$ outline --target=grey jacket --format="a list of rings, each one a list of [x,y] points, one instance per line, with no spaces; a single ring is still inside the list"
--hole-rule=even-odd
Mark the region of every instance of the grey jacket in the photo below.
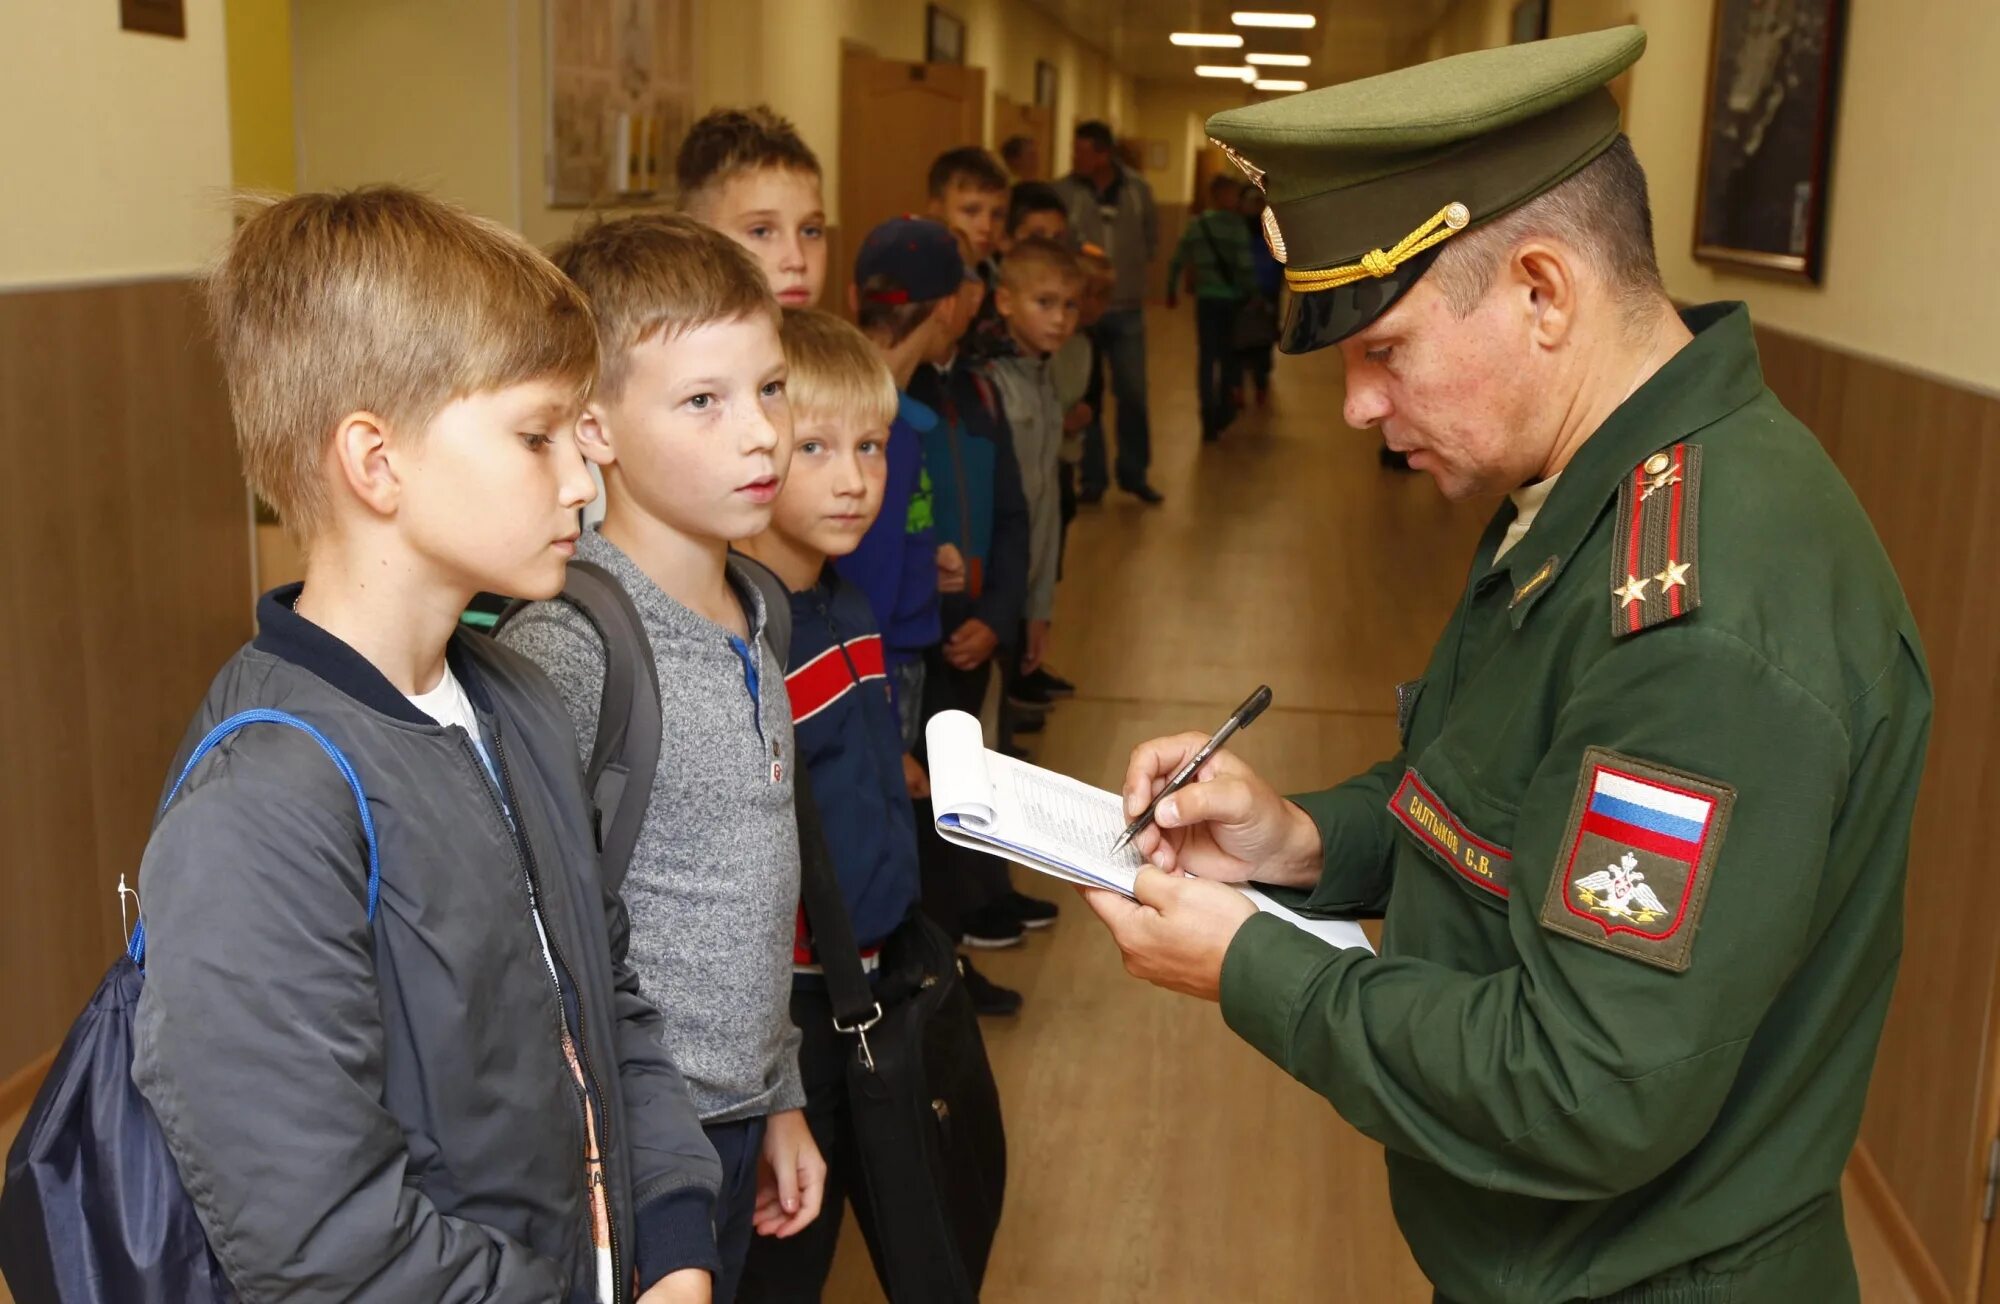
[[[736,584],[750,614],[751,638],[740,640],[670,597],[604,535],[591,529],[579,539],[578,557],[604,566],[626,588],[646,628],[659,678],[664,728],[660,761],[622,890],[632,923],[631,959],[646,992],[666,1017],[666,1039],[704,1122],[718,1123],[802,1107],[806,1101],[796,1061],[800,1034],[788,1016],[799,888],[799,857],[792,789],[792,726],[783,672],[764,647],[762,598],[747,580]],[[566,602],[537,602],[508,621],[500,637],[548,671],[573,719],[585,759],[595,740],[605,667],[603,642],[587,619]]]
[[[1112,311],[1142,308],[1147,294],[1147,270],[1158,249],[1158,223],[1154,197],[1149,185],[1138,173],[1119,162],[1112,203],[1107,204],[1088,180],[1074,173],[1056,183],[1067,205],[1070,228],[1076,239],[1102,247],[1114,271],[1115,281],[1107,306]]]
[[[595,1293],[586,1183],[583,1101],[560,1042],[565,1017],[576,1034],[600,1125],[621,1301],[634,1271],[645,1285],[677,1267],[714,1266],[713,1209],[720,1170],[662,1041],[662,1023],[625,961],[626,920],[617,900],[602,892],[571,725],[548,681],[520,656],[478,635],[454,637],[447,656],[479,715],[507,795],[511,820],[464,730],[436,726],[351,648],[291,611],[296,585],[263,599],[258,639],[223,666],[181,745],[182,759],[215,722],[250,707],[280,708],[312,723],[344,750],[365,786],[380,845],[382,895],[372,930],[365,915],[366,861],[354,801],[330,759],[297,730],[253,724],[214,749],[155,827],[139,876],[150,950],[136,1020],[133,1079],[152,1107],[219,1260],[244,1301],[567,1301]],[[561,978],[567,1013],[538,938],[531,891]]]
[[[1057,397],[1050,360],[1016,354],[993,359],[985,365],[1001,400],[1012,434],[1029,516],[1029,572],[1024,618],[1032,621],[1052,619],[1062,540],[1059,471],[1063,439],[1063,410]]]

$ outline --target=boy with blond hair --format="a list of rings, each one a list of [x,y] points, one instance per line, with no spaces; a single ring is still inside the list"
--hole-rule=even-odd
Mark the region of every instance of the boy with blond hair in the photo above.
[[[714,1296],[730,1301],[753,1232],[789,1237],[817,1217],[824,1167],[801,1111],[805,1101],[796,1058],[798,1035],[787,1015],[799,872],[791,718],[780,667],[765,646],[766,611],[755,580],[728,548],[765,530],[791,455],[792,430],[777,305],[757,264],[741,247],[690,217],[645,215],[596,224],[555,250],[556,262],[587,295],[597,321],[601,376],[577,425],[579,447],[603,474],[608,505],[603,523],[579,539],[576,552],[623,587],[638,615],[659,682],[664,742],[622,888],[632,921],[632,957],[644,987],[666,1017],[666,1035],[724,1169],[715,1225],[722,1264]],[[580,753],[592,753],[608,661],[604,638],[584,614],[564,600],[531,605],[502,627],[501,637],[548,670],[576,724]]]
[[[741,548],[772,571],[791,594],[791,643],[787,684],[800,762],[806,766],[830,858],[866,970],[879,966],[883,945],[914,908],[920,891],[916,831],[904,768],[905,751],[897,714],[889,693],[882,635],[864,591],[840,577],[831,562],[854,551],[882,508],[888,476],[888,449],[899,410],[900,396],[889,366],[859,329],[822,312],[788,313],[783,330],[794,424],[793,458],[768,529]],[[753,1245],[745,1285],[745,1302],[817,1300],[831,1268],[848,1193],[864,1180],[844,1073],[853,1043],[834,1031],[831,998],[802,915],[795,950],[791,1014],[802,1035],[800,1063],[807,1095],[806,1116],[829,1169],[820,1219],[797,1238]],[[877,1260],[882,1254],[866,1197],[854,1200],[859,1225]]]
[[[587,303],[555,268],[510,232],[404,189],[287,197],[247,217],[210,281],[209,296],[247,478],[306,548],[306,579],[262,597],[257,638],[221,669],[182,746],[183,761],[215,724],[250,709],[289,712],[335,744],[373,795],[369,835],[340,772],[306,733],[265,723],[242,728],[206,754],[157,823],[141,868],[147,972],[136,1014],[133,1081],[149,1101],[218,1261],[243,1299],[705,1302],[717,1258],[711,1227],[718,1168],[628,960],[625,913],[603,892],[569,722],[547,680],[517,653],[456,630],[465,601],[482,589],[540,599],[559,591],[591,484],[570,434],[598,357]],[[379,904],[369,893],[370,836],[383,866]]]
[[[676,166],[681,210],[716,229],[748,250],[759,262],[781,307],[789,309],[807,308],[817,303],[826,278],[828,250],[820,163],[791,122],[762,104],[748,109],[716,108],[695,123],[682,143]]]
[[[1009,350],[985,365],[998,393],[1011,430],[1029,516],[1029,567],[1019,674],[1029,677],[1041,669],[1052,621],[1062,534],[1060,464],[1066,416],[1055,389],[1051,360],[1076,331],[1082,274],[1075,254],[1053,240],[1033,236],[1016,242],[1002,264],[994,298],[997,313],[1007,329]]]

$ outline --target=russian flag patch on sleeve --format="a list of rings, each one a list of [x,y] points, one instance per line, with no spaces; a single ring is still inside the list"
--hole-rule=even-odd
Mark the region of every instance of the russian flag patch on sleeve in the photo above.
[[[1540,914],[1542,925],[1590,944],[1676,972],[1685,971],[1735,795],[1730,785],[1643,762],[1599,747],[1586,751],[1564,842],[1565,859],[1549,883]]]

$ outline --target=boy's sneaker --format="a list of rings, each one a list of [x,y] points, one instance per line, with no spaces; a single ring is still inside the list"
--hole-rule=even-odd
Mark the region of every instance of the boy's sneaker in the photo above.
[[[1051,901],[1014,891],[999,900],[998,904],[1004,907],[1019,920],[1026,929],[1037,930],[1052,926],[1059,917],[1059,906]]]
[[[961,942],[965,946],[978,949],[1001,949],[1021,945],[1025,938],[1025,928],[1021,920],[1010,910],[997,902],[982,906],[968,914],[962,924]]]
[[[1006,699],[1009,705],[1022,710],[1038,712],[1045,711],[1053,705],[1053,699],[1039,679],[1040,671],[1033,674],[1020,677],[1008,688]]]
[[[1041,692],[1053,701],[1073,697],[1076,691],[1076,686],[1044,665],[1029,676],[1025,677],[1023,683],[1035,683]]]
[[[967,957],[959,956],[958,963],[961,977],[977,1015],[989,1017],[1004,1017],[1018,1014],[1025,1000],[1020,992],[999,985],[978,972]]]
[[[1017,709],[1008,723],[1009,733],[1013,735],[1031,735],[1043,732],[1046,722],[1046,712]]]

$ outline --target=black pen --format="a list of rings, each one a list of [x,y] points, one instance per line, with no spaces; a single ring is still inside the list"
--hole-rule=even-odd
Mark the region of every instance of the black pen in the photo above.
[[[1249,726],[1270,704],[1272,696],[1269,686],[1260,686],[1245,700],[1204,745],[1175,772],[1139,817],[1131,822],[1113,845],[1111,852],[1116,855],[1153,820],[1160,802],[1191,782],[1199,770],[1237,732]]]

